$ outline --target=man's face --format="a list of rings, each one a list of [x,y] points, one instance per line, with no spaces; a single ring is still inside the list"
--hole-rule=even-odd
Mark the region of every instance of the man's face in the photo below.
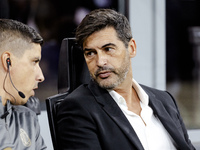
[[[122,83],[123,83],[129,70],[130,66],[130,58],[128,49],[125,46],[123,42],[118,39],[116,31],[111,27],[109,27],[94,33],[91,35],[84,41],[83,46],[84,54],[86,62],[88,66],[89,71],[94,81],[96,81],[100,87],[107,89],[113,89],[120,85]]]
[[[10,71],[12,80],[14,84],[18,90],[24,93],[25,97],[24,99],[20,97],[17,93],[18,92],[12,92],[14,93],[13,95],[17,101],[16,104],[25,104],[30,96],[34,96],[35,92],[33,91],[38,88],[38,83],[44,81],[44,77],[40,67],[39,64],[39,62],[41,58],[41,46],[38,44],[32,44],[31,48],[25,51],[25,52],[22,57],[18,58],[19,57],[13,57],[13,59],[11,61],[11,67]]]

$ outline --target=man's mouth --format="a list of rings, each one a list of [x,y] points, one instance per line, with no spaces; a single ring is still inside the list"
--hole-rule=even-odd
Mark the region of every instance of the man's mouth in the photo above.
[[[98,72],[97,76],[98,76],[103,79],[108,78],[111,74],[111,72],[109,71],[101,71],[99,72]]]

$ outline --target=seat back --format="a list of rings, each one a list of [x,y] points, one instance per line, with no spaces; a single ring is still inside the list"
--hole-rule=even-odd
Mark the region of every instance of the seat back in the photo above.
[[[88,69],[82,52],[81,49],[76,43],[74,38],[64,38],[61,45],[59,60],[58,73],[58,94],[47,98],[46,101],[47,112],[49,124],[53,146],[55,150],[59,150],[59,146],[57,142],[57,136],[56,132],[57,130],[56,121],[57,123],[56,117],[57,107],[64,98],[76,88],[80,85],[84,83],[88,83],[90,79],[90,77]]]
[[[58,93],[70,92],[72,91],[81,84],[83,83],[87,83],[89,81],[90,77],[87,66],[85,62],[85,61],[82,50],[81,50],[80,46],[76,43],[74,38],[65,38],[62,42],[62,44],[60,54],[59,63],[58,82]]]

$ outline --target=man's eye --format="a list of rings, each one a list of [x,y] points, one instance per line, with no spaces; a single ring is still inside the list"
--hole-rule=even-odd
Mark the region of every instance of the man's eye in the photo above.
[[[93,56],[95,53],[91,51],[92,52],[88,52],[84,54],[87,56]]]
[[[106,51],[110,51],[114,49],[110,47],[106,47],[105,49]]]
[[[39,60],[35,60],[34,62],[35,64],[39,63]]]

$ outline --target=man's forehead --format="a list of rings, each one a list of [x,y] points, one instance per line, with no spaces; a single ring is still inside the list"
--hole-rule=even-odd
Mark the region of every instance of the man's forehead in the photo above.
[[[32,46],[26,49],[24,54],[26,55],[30,55],[34,57],[41,57],[41,49],[42,51],[40,44],[33,44]]]
[[[89,40],[89,39],[83,43],[83,49],[99,48],[102,48],[108,46],[117,46],[120,41],[119,40],[116,36],[116,38],[114,37],[106,37],[104,38],[96,38],[96,40],[93,39]]]

